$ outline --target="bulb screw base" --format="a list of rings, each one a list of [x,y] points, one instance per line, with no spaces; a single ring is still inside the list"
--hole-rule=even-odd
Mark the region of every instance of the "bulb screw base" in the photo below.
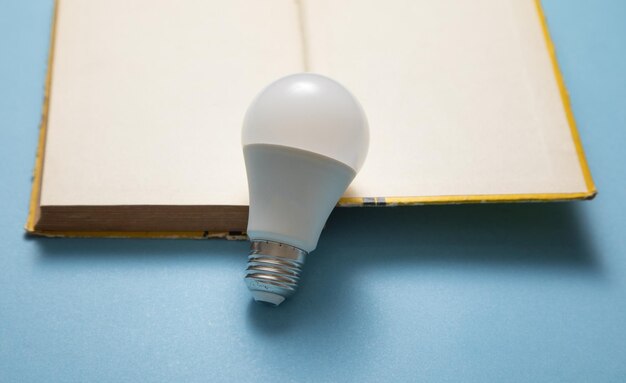
[[[302,266],[308,253],[298,248],[278,242],[259,240],[254,240],[251,244],[251,248],[244,280],[255,301],[266,302],[277,306],[287,298],[295,293],[300,277]]]

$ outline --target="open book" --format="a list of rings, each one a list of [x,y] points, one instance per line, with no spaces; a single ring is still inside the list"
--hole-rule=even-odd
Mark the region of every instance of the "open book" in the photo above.
[[[205,235],[215,232],[241,232],[246,227],[248,195],[240,135],[243,117],[249,103],[265,85],[287,74],[310,71],[330,76],[348,87],[363,105],[371,128],[370,150],[365,165],[338,205],[350,206],[472,202],[587,199],[595,194],[539,2],[532,0],[178,0],[119,0],[97,1],[64,0],[57,3],[41,139],[27,231],[49,234],[87,234]]]

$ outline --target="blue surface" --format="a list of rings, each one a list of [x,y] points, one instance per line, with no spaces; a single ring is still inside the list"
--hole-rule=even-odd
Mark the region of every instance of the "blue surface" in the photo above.
[[[593,202],[556,204],[421,207],[388,209],[348,209],[335,211],[309,264],[298,297],[276,309],[252,304],[241,277],[246,259],[247,243],[214,241],[29,239],[23,233],[40,115],[52,2],[46,1],[0,1],[0,382],[83,381],[291,381],[391,381],[626,382],[626,96],[626,1],[543,1],[585,147],[600,194]]]

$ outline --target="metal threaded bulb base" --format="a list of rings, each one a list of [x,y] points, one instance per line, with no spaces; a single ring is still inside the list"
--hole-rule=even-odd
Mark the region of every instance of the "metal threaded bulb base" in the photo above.
[[[262,241],[252,241],[245,277],[245,281],[255,301],[259,301],[279,305],[288,297],[294,294],[297,288],[302,268],[307,252],[298,248],[283,243]]]

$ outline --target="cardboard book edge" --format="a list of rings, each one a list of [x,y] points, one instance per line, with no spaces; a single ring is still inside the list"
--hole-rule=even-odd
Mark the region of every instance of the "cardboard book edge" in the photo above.
[[[42,181],[45,146],[47,131],[51,87],[52,83],[52,71],[56,39],[57,21],[58,16],[59,0],[55,0],[53,6],[48,54],[47,68],[44,89],[44,96],[39,131],[38,143],[36,153],[35,163],[33,172],[31,194],[29,204],[29,209],[25,229],[27,233],[34,233],[36,230],[36,224],[39,218],[40,210],[41,185]]]

